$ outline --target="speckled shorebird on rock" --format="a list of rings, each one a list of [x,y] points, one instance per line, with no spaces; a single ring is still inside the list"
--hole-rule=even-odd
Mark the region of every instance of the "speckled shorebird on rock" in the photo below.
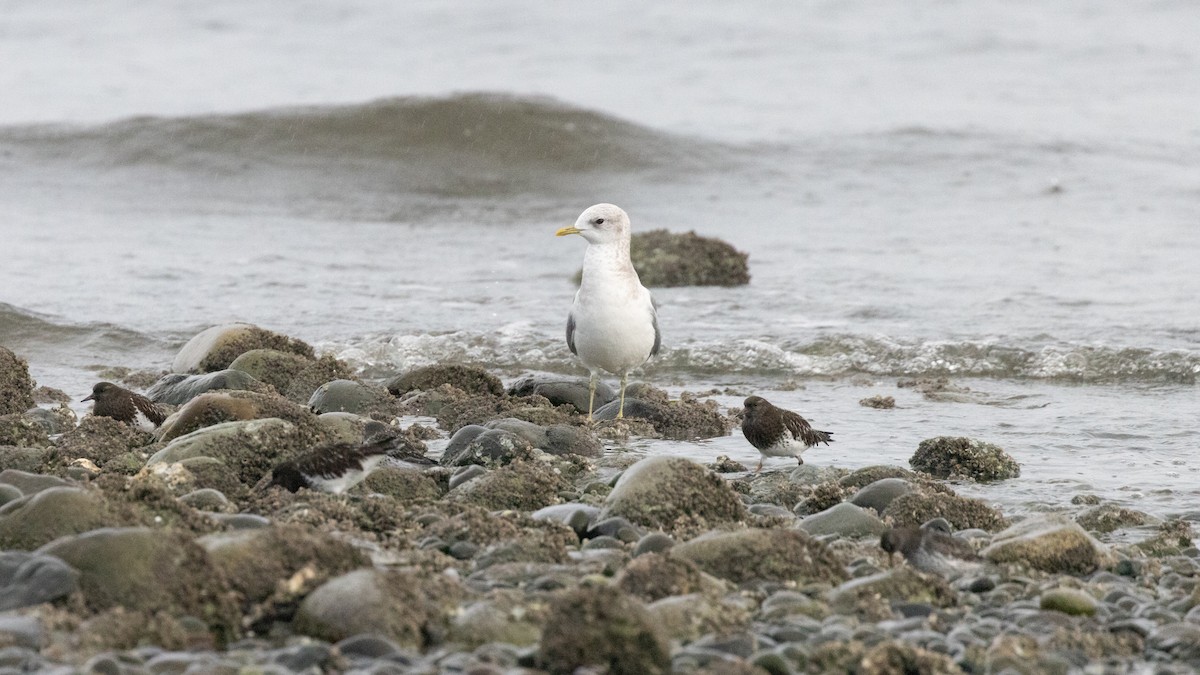
[[[568,347],[590,371],[588,419],[592,419],[596,384],[601,370],[620,376],[620,402],[617,417],[623,418],[625,391],[629,373],[659,352],[661,341],[655,305],[650,293],[641,283],[629,255],[631,228],[628,215],[619,207],[609,204],[597,204],[584,211],[573,226],[558,229],[556,237],[579,233],[588,243],[584,258],[581,283],[568,317],[566,339]]]
[[[302,487],[336,494],[344,492],[363,480],[373,471],[382,466],[419,467],[436,465],[435,461],[420,454],[404,452],[401,440],[392,428],[383,423],[371,421],[366,426],[362,443],[330,443],[319,446],[309,452],[278,464],[256,485],[255,490],[264,490],[275,484],[295,493]]]
[[[953,536],[948,526],[932,521],[920,527],[907,526],[891,528],[881,536],[880,547],[889,554],[900,553],[911,566],[921,571],[946,576],[953,576],[978,571],[982,566],[982,561],[968,542]]]
[[[756,472],[761,471],[764,458],[769,457],[795,457],[800,465],[804,463],[801,454],[808,448],[818,444],[831,442],[831,432],[815,430],[805,418],[793,412],[779,408],[759,396],[751,396],[744,400],[744,416],[741,427],[746,439],[762,454]]]
[[[167,413],[147,397],[110,382],[101,382],[94,385],[92,393],[80,402],[94,401],[92,415],[100,417],[110,417],[128,425],[147,431],[152,431],[158,428],[167,417]]]

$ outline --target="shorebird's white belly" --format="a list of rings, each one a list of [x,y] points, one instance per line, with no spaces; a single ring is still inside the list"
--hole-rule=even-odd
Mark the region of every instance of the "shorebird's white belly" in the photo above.
[[[760,450],[761,454],[765,456],[776,457],[798,457],[808,448],[803,442],[794,438],[789,435],[784,435],[786,436],[765,449]]]

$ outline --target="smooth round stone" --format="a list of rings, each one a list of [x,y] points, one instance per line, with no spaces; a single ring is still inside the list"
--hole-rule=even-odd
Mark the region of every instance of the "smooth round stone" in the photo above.
[[[1039,605],[1042,610],[1055,611],[1074,616],[1091,616],[1095,614],[1097,609],[1097,602],[1092,596],[1079,590],[1064,588],[1059,588],[1044,592],[1041,596]]]
[[[621,517],[610,517],[595,523],[587,533],[587,537],[592,538],[607,535],[628,543],[636,542],[642,535],[635,526],[626,519]]]
[[[376,391],[362,383],[344,379],[338,379],[323,384],[316,389],[310,397],[307,404],[310,409],[319,414],[334,412],[345,412],[360,414],[372,407],[386,394],[380,391]]]
[[[233,529],[257,529],[269,527],[271,524],[270,518],[256,514],[240,513],[234,514],[210,513],[210,517]]]
[[[821,512],[802,518],[797,526],[811,535],[839,535],[845,537],[880,536],[888,527],[876,515],[858,506],[845,501]]]
[[[967,588],[970,592],[979,594],[988,592],[996,588],[995,581],[988,577],[981,577],[973,580],[968,584]]]
[[[537,520],[551,520],[563,523],[572,528],[580,539],[584,539],[589,528],[599,513],[599,508],[591,505],[576,503],[568,503],[548,506],[531,513],[531,517]]]
[[[24,496],[23,492],[15,486],[7,484],[0,484],[0,506],[1,506]]]
[[[648,553],[660,553],[668,550],[675,545],[675,541],[672,537],[661,532],[652,532],[639,539],[632,552],[633,558]]]
[[[322,643],[310,643],[291,646],[275,652],[272,660],[276,663],[284,666],[295,672],[303,672],[311,670],[320,670],[321,666],[330,659],[330,647]]]
[[[471,464],[460,468],[449,478],[449,489],[453,489],[473,479],[485,475],[488,470],[481,465]]]
[[[0,484],[7,485],[17,488],[22,495],[30,495],[49,488],[75,486],[77,483],[53,476],[12,469],[6,469],[0,472]]]
[[[0,612],[39,604],[70,595],[77,587],[77,572],[59,558],[20,551],[7,551],[0,554]]]
[[[581,548],[584,550],[607,549],[623,549],[624,545],[622,541],[614,537],[606,535],[601,535],[590,539],[585,542]]]
[[[895,498],[915,490],[910,482],[901,478],[883,478],[863,487],[849,499],[851,503],[861,507],[872,509],[881,514]]]
[[[178,498],[180,502],[198,510],[218,512],[225,512],[233,506],[225,495],[219,491],[211,488],[203,488],[188,493]]]
[[[266,385],[244,371],[227,369],[200,375],[169,374],[162,377],[146,391],[146,396],[155,402],[179,406],[204,393],[220,390],[245,390],[261,392],[268,389]]]
[[[748,509],[750,513],[766,517],[777,517],[794,518],[793,512],[779,505],[767,503],[756,503],[748,505]]]
[[[1140,576],[1142,568],[1142,562],[1131,559],[1125,559],[1120,561],[1114,566],[1113,571],[1120,576],[1135,579]]]
[[[458,541],[448,546],[447,553],[452,557],[459,560],[465,560],[473,558],[479,552],[480,548],[477,544],[467,541]]]
[[[513,396],[541,395],[555,405],[570,404],[579,412],[586,413],[589,402],[589,382],[587,378],[571,378],[549,375],[528,375],[521,378],[508,388],[508,393]],[[615,398],[617,393],[612,387],[603,381],[598,381],[595,393],[594,407],[599,408]]]
[[[82,671],[90,675],[124,675],[125,671],[123,666],[119,660],[112,654],[99,654],[89,659],[82,667]]]
[[[400,652],[399,646],[394,642],[382,636],[373,634],[360,634],[345,639],[335,644],[333,648],[343,655],[353,658],[376,659],[383,658]]]
[[[41,623],[36,617],[11,614],[0,615],[0,642],[6,645],[11,645],[10,649],[24,649],[39,650],[44,646],[45,636]]]

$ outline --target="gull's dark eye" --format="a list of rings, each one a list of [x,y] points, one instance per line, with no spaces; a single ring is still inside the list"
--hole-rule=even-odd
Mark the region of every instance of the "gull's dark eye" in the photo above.
[[[605,222],[603,218],[598,218],[594,220],[594,224],[599,225],[603,224]]]

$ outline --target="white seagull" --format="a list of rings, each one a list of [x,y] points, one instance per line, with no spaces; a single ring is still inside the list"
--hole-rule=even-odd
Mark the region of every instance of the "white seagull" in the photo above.
[[[568,317],[566,337],[568,347],[590,371],[588,421],[592,420],[595,390],[600,369],[620,376],[620,405],[617,418],[623,418],[625,392],[629,371],[642,365],[659,351],[661,342],[655,306],[650,293],[641,283],[629,255],[631,229],[629,217],[623,210],[613,204],[597,204],[586,209],[572,226],[559,229],[555,236],[578,234],[589,242],[584,257],[581,283]]]

